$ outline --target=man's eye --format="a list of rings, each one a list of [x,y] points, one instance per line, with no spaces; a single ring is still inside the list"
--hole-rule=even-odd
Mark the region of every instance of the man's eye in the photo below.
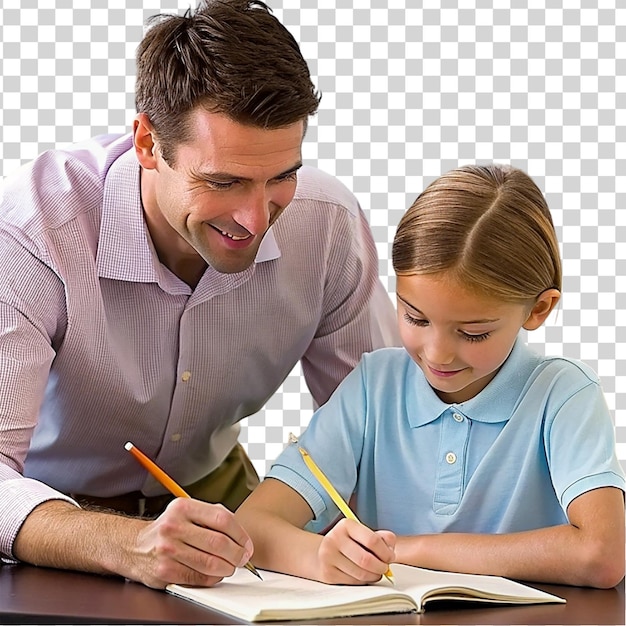
[[[287,174],[277,179],[277,183],[278,182],[292,181],[297,180],[297,171],[295,171]]]
[[[234,182],[220,182],[207,180],[206,182],[209,187],[216,190],[225,190],[231,188],[234,184]]]

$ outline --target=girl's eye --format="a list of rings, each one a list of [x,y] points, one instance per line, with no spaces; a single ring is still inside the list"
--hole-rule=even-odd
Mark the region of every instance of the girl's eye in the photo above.
[[[490,336],[490,332],[487,332],[479,334],[474,335],[462,332],[462,335],[467,341],[472,342],[480,342],[485,340]]]
[[[417,326],[423,327],[428,325],[428,321],[423,319],[413,317],[407,313],[404,313],[403,318],[404,316],[404,320],[410,324]]]
[[[491,334],[491,331],[478,334],[471,334],[461,331],[459,331],[462,338],[469,342],[480,342],[488,339]],[[421,318],[417,318],[410,315],[409,313],[405,312],[403,315],[403,319],[408,323],[415,326],[421,327],[425,327],[429,325],[429,321]]]

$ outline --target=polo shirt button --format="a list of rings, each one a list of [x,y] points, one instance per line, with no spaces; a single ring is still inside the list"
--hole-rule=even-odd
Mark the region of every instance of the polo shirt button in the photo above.
[[[454,413],[453,415],[453,419],[458,422],[462,422],[464,418],[463,415],[462,415],[458,413]]]
[[[191,372],[189,371],[184,371],[181,376],[181,378],[183,382],[187,382],[191,377]]]
[[[449,464],[453,464],[456,462],[457,458],[455,454],[456,453],[450,452],[446,454],[446,462]]]
[[[173,442],[177,442],[181,439],[182,435],[180,433],[176,433],[172,435],[171,434],[170,440]]]

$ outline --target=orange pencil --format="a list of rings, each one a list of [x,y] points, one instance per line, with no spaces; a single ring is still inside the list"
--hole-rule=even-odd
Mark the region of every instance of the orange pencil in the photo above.
[[[177,497],[188,498],[192,497],[187,492],[159,467],[133,444],[130,442],[126,442],[125,447],[145,469],[169,491]],[[245,564],[245,568],[262,580],[261,576],[252,563],[249,562]]]

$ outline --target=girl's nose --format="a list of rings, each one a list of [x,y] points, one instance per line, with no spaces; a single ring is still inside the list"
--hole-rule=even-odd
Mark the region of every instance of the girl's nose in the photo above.
[[[447,365],[453,362],[455,358],[455,352],[453,346],[453,342],[444,338],[435,333],[425,345],[425,355],[428,362],[432,365]]]

